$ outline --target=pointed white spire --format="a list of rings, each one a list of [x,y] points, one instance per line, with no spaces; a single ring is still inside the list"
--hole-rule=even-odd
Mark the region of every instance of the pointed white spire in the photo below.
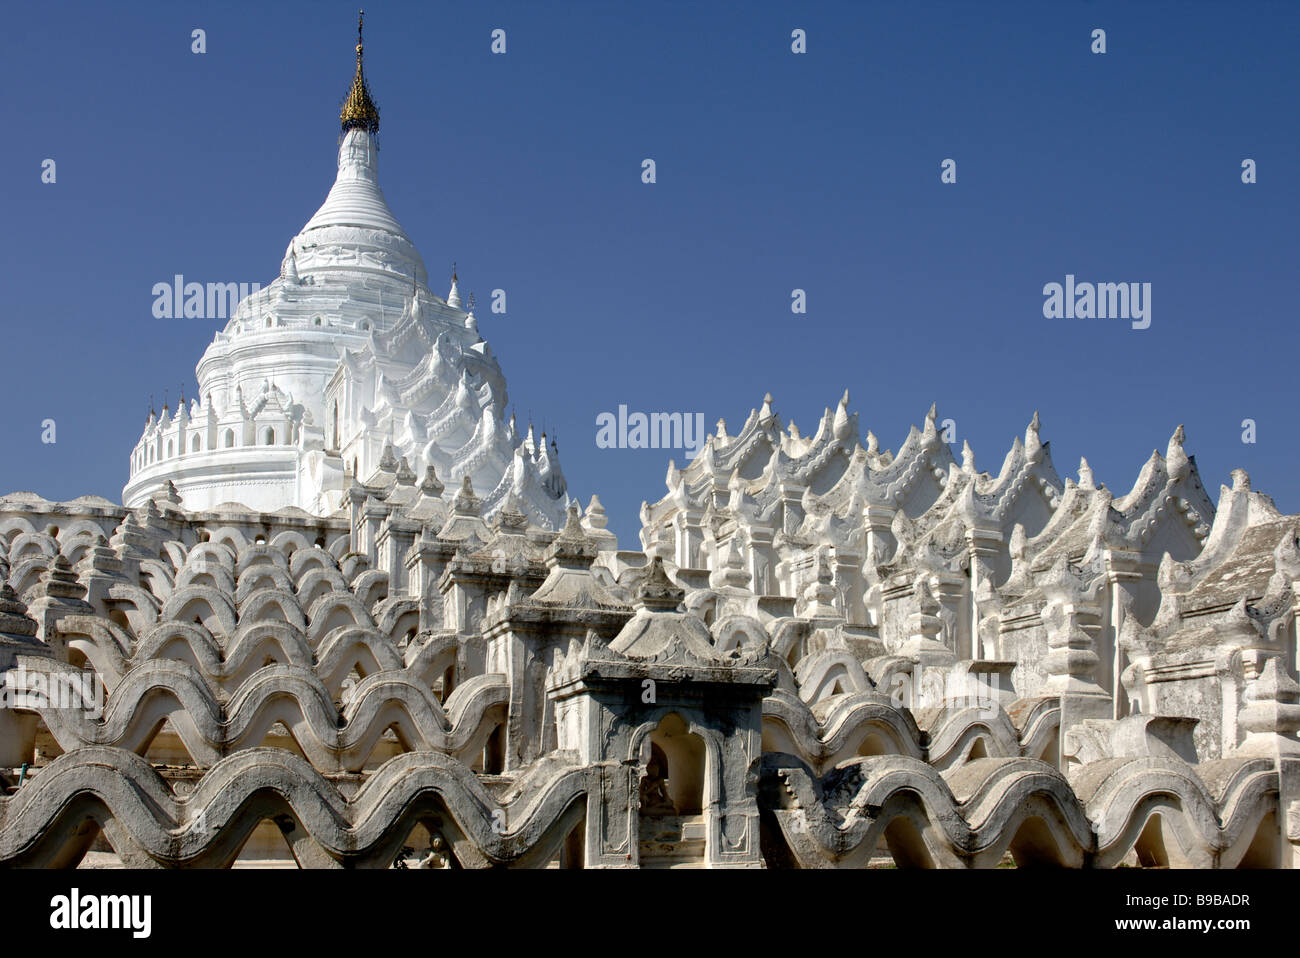
[[[410,309],[410,314],[412,319],[418,322],[422,317],[422,309],[419,296],[418,281],[414,276],[412,282],[412,295]]]
[[[1087,490],[1092,490],[1096,489],[1094,473],[1085,457],[1081,457],[1080,461],[1078,485],[1080,489]]]
[[[546,434],[542,432],[537,457],[537,464],[539,476],[544,482],[551,476],[552,466],[551,458],[546,439]]]
[[[608,518],[605,510],[597,495],[593,494],[585,513],[585,524],[591,529],[604,529],[608,524]]]
[[[1026,457],[1032,462],[1041,457],[1042,444],[1039,433],[1041,424],[1039,412],[1036,410],[1025,434],[1024,445]]]
[[[925,417],[922,435],[926,446],[930,448],[936,448],[939,442],[938,433],[936,422],[937,416],[937,403],[932,403]]]
[[[459,294],[456,264],[453,262],[453,267],[451,281],[451,285],[447,300],[448,304],[454,308],[460,309],[462,305],[462,301]]]
[[[553,436],[548,450],[543,436],[542,457],[539,461],[539,472],[544,484],[555,497],[560,497],[566,492],[567,484],[562,471],[559,459],[558,447]]]
[[[296,257],[293,246],[293,241],[291,240],[287,248],[282,263],[280,275],[282,280],[291,285],[300,285],[300,279],[296,265]]]
[[[1190,473],[1190,460],[1184,449],[1185,435],[1184,426],[1180,424],[1169,441],[1166,454],[1166,470],[1171,479],[1180,480]]]
[[[849,435],[851,428],[851,418],[848,409],[850,399],[848,389],[845,390],[835,411],[832,428],[835,436],[841,439]]]

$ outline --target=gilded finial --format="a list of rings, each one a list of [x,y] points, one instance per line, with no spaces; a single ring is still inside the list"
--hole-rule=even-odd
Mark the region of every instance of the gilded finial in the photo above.
[[[342,107],[340,115],[343,134],[352,129],[361,129],[372,135],[377,134],[379,127],[379,111],[370,94],[363,74],[363,42],[362,33],[364,10],[358,16],[358,37],[356,47],[357,58],[355,75],[347,97]]]
[[[453,283],[458,281],[457,272],[457,265],[455,261],[453,261],[452,280]]]

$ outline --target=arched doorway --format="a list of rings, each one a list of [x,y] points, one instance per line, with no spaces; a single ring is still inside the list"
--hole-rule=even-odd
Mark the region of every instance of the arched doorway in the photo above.
[[[646,868],[679,868],[702,867],[705,860],[707,829],[704,813],[704,793],[706,781],[706,751],[703,739],[691,731],[685,720],[676,713],[669,713],[641,744],[640,757],[644,771],[639,788],[639,838],[640,866]]]

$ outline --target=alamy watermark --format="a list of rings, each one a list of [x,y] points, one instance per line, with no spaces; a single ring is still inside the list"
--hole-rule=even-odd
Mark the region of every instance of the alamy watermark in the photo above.
[[[998,673],[945,672],[919,669],[909,673],[898,673],[893,676],[888,687],[889,700],[895,708],[912,710],[942,707],[949,708],[974,708],[985,718],[993,718],[1000,711],[1002,678]]]
[[[185,282],[183,275],[176,273],[172,283],[160,282],[153,285],[151,293],[154,297],[153,316],[159,318],[225,319],[233,316],[240,302],[250,294],[262,288],[260,283],[211,283]]]
[[[1151,282],[1107,283],[1076,282],[1074,274],[1066,274],[1065,283],[1048,282],[1042,289],[1044,297],[1043,316],[1050,319],[1113,319],[1130,320],[1133,329],[1147,329],[1151,323]]]
[[[703,413],[661,412],[629,412],[626,404],[619,404],[617,413],[601,412],[596,417],[596,445],[603,449],[683,449],[688,460],[695,459],[707,440]]]
[[[84,712],[90,719],[99,719],[103,715],[105,692],[102,680],[93,670],[29,670],[21,666],[0,674],[0,709],[70,709]]]
[[[136,939],[149,938],[151,934],[152,897],[146,894],[118,895],[83,894],[74,886],[67,895],[56,895],[50,899],[50,927],[55,930],[129,930]]]

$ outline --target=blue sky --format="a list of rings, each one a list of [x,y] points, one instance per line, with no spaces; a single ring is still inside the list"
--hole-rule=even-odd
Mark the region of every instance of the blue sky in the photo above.
[[[1074,476],[1080,454],[1118,495],[1181,422],[1211,496],[1238,465],[1287,512],[1298,512],[1295,371],[1300,72],[1300,5],[1292,3],[581,3],[366,3],[367,76],[382,113],[380,182],[436,280],[458,261],[463,291],[507,290],[508,314],[481,313],[480,328],[501,361],[517,413],[558,435],[562,465],[575,494],[599,492],[624,547],[635,547],[639,502],[660,497],[670,451],[597,449],[595,416],[618,410],[703,412],[709,428],[722,416],[734,431],[769,390],[781,415],[807,431],[847,387],[862,424],[895,451],[932,402],[974,448],[978,467],[994,472],[1037,408],[1058,469]],[[194,390],[193,368],[220,321],[153,318],[151,286],[178,273],[197,281],[270,282],[287,243],[316,209],[333,181],[339,105],[352,75],[356,3],[11,4],[0,49],[9,79],[11,146],[0,154],[6,228],[0,231],[5,298],[1,492],[24,488],[58,500],[93,492],[117,501],[151,396]],[[1152,283],[1152,324],[1043,318],[1043,286],[1070,273],[1085,281]],[[491,55],[490,32],[507,30],[507,54]],[[790,312],[792,288],[807,290],[807,314]],[[194,27],[207,31],[207,54],[189,52]],[[944,158],[957,160],[957,184],[939,182]],[[1242,159],[1258,162],[1258,183],[1241,183]],[[1106,29],[1107,53],[1090,53],[1091,31]],[[792,29],[806,30],[808,53],[791,53]],[[57,183],[41,183],[41,161],[57,160]],[[43,419],[56,419],[57,443],[40,443]],[[641,183],[641,161],[656,160],[657,183]],[[1256,420],[1257,443],[1241,442],[1245,418]]]

